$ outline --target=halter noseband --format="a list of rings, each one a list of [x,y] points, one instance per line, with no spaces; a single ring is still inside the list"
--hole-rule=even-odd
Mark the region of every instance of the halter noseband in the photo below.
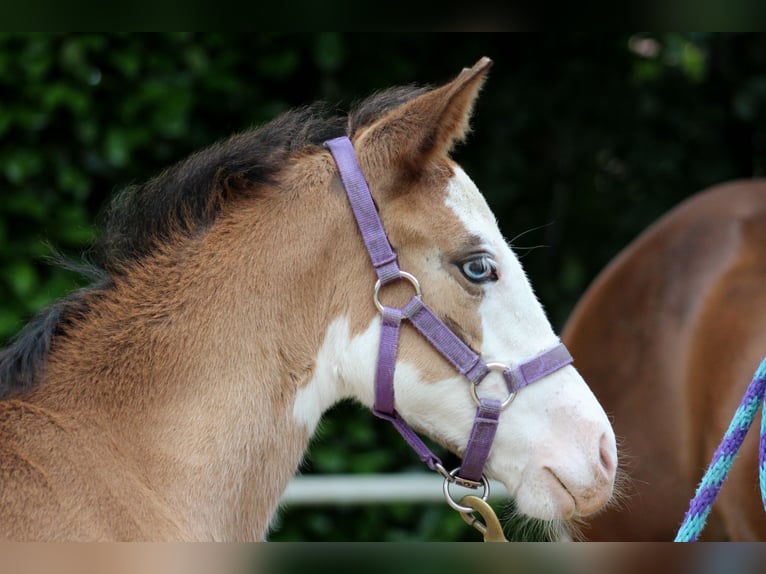
[[[484,485],[486,498],[489,486],[483,471],[492,445],[501,411],[511,403],[520,389],[572,363],[572,358],[565,346],[561,343],[515,367],[494,362],[486,363],[441,321],[422,301],[420,285],[414,276],[399,269],[396,255],[389,242],[376,209],[367,183],[356,158],[350,138],[343,136],[325,142],[335,161],[355,217],[378,278],[374,291],[374,302],[381,315],[381,336],[375,378],[375,395],[374,414],[380,418],[390,421],[428,467],[445,476],[444,488],[446,497],[451,506],[462,512],[473,512],[473,509],[457,505],[448,493],[448,484],[452,482],[472,488]],[[477,404],[476,414],[461,466],[448,473],[441,462],[396,411],[394,403],[394,375],[401,323],[406,318],[456,370],[470,381],[472,396]],[[385,306],[379,300],[380,287],[403,279],[411,283],[416,293],[402,309]],[[502,401],[478,396],[477,387],[492,370],[501,371],[510,394]]]

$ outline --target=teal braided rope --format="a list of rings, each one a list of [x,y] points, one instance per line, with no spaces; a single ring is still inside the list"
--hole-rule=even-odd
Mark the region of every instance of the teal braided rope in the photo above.
[[[757,370],[727,430],[721,443],[715,452],[710,464],[699,485],[681,526],[675,538],[675,542],[691,542],[696,541],[703,527],[714,502],[761,404],[766,400],[766,359],[764,359]],[[766,510],[766,405],[762,412],[759,453],[759,481],[762,501]]]

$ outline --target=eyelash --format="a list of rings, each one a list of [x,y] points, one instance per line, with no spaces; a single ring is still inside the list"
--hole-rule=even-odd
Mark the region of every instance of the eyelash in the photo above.
[[[471,258],[458,265],[463,275],[471,282],[479,284],[498,281],[497,264],[488,254],[482,254]],[[470,268],[474,265],[474,269]]]

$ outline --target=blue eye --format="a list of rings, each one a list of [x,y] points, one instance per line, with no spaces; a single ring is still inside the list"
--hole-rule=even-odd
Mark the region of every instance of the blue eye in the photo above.
[[[470,259],[462,263],[461,270],[465,277],[469,280],[475,283],[483,283],[493,281],[497,281],[498,277],[495,261],[489,256],[485,254]]]

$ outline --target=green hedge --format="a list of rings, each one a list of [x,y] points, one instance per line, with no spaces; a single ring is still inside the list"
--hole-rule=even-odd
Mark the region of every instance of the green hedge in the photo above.
[[[93,34],[81,35],[1,34],[0,43],[0,339],[8,339],[34,313],[83,281],[48,262],[52,247],[69,257],[87,256],[97,214],[116,189],[149,176],[192,151],[230,133],[266,121],[288,108],[322,99],[346,106],[371,92],[394,84],[442,82],[486,54],[496,62],[476,111],[474,136],[455,154],[487,196],[506,234],[515,240],[536,290],[559,329],[578,297],[606,262],[645,226],[687,196],[718,181],[763,174],[766,166],[766,37],[758,35],[665,34],[661,35],[485,35],[407,34],[387,35],[320,33],[297,35],[275,34]],[[294,509],[284,512],[272,538],[309,540],[476,539],[475,534],[445,506],[394,505],[359,509]],[[419,464],[390,428],[356,407],[344,403],[331,413],[309,455],[303,472],[399,472],[419,469]]]

